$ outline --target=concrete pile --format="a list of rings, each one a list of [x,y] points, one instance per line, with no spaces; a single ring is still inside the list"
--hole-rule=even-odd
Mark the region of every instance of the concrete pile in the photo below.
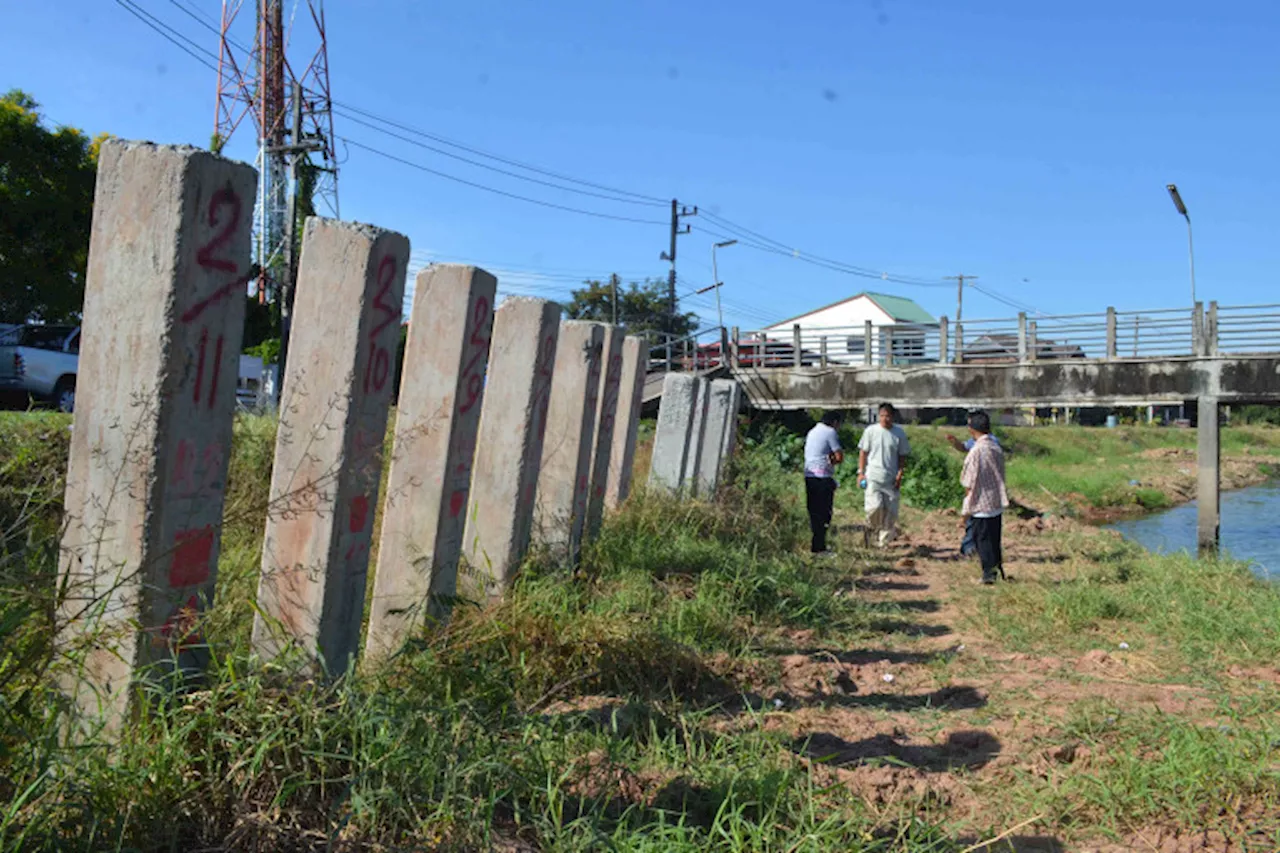
[[[433,265],[417,277],[393,434],[385,448],[410,241],[374,226],[310,218],[302,240],[290,354],[283,385],[252,648],[263,659],[310,662],[322,673],[341,674],[365,655],[384,656],[447,614],[454,600],[500,597],[534,544],[570,563],[629,492],[646,364],[644,341],[605,324],[562,320],[555,302],[520,297],[495,305],[496,279],[473,266]],[[88,728],[119,727],[144,682],[197,676],[208,662],[201,616],[213,603],[247,283],[253,278],[250,260],[255,170],[196,149],[110,141],[102,148],[92,231],[61,570],[67,592],[59,613],[58,647],[79,663],[62,684]],[[709,447],[688,475],[713,490],[725,446],[725,392],[713,389],[704,404]]]

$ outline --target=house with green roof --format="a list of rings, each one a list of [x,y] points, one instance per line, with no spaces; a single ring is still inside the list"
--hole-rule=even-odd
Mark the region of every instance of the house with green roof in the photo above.
[[[938,328],[938,321],[914,301],[905,297],[874,292],[864,292],[776,323],[763,330],[768,339],[790,341],[795,324],[801,327],[805,348],[821,346],[824,338],[829,361],[835,363],[862,363],[869,344],[873,362],[908,363],[924,359],[929,330]],[[869,320],[872,327],[872,338],[868,345],[866,338],[866,324]]]

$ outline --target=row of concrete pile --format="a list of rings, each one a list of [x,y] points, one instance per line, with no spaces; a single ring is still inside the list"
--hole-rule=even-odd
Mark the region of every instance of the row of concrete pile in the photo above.
[[[266,661],[296,649],[334,673],[351,666],[361,649],[367,589],[372,591],[363,646],[366,655],[390,654],[430,619],[443,619],[456,596],[480,601],[501,594],[534,542],[573,562],[583,542],[628,494],[647,358],[642,340],[605,324],[561,320],[559,305],[533,298],[509,298],[495,309],[496,279],[473,266],[433,265],[417,275],[392,438],[386,441],[409,247],[406,237],[376,227],[311,218],[303,235],[288,361],[283,383],[269,505],[251,510],[267,514],[253,646]],[[198,149],[113,141],[102,147],[91,236],[76,409],[67,486],[59,644],[80,665],[64,685],[87,720],[116,725],[124,716],[140,675],[203,669],[209,652],[200,635],[200,616],[213,602],[250,262],[255,171]]]

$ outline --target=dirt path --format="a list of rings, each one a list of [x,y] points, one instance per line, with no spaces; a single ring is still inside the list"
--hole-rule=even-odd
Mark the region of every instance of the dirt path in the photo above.
[[[1069,731],[1068,719],[1083,698],[1119,709],[1151,709],[1212,724],[1214,701],[1204,688],[1168,682],[1118,647],[1059,657],[1012,652],[977,626],[985,588],[978,585],[979,567],[957,553],[962,524],[955,514],[911,515],[905,536],[885,551],[847,551],[835,560],[852,578],[843,594],[855,596],[875,613],[877,641],[872,647],[845,649],[816,647],[804,631],[793,635],[794,648],[777,656],[778,676],[758,684],[767,701],[765,727],[783,735],[797,754],[813,762],[828,779],[853,788],[888,823],[913,813],[943,819],[959,833],[994,826],[1012,827],[1037,816],[1035,803],[1012,801],[1001,793],[1031,776],[1050,787],[1067,774],[1087,773],[1096,756]],[[1217,833],[1187,836],[1153,827],[1119,843],[1065,844],[1052,830],[1060,816],[1045,814],[991,850],[1045,851],[1082,850],[1110,853],[1132,849],[1169,853],[1234,849]],[[1012,584],[1054,580],[1062,557],[1044,540],[1045,521],[1008,519],[1005,538],[1006,570]]]

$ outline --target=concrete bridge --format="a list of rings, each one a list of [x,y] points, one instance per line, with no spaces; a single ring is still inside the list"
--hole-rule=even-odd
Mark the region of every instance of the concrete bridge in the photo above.
[[[789,333],[724,331],[721,342],[687,349],[682,364],[699,372],[726,371],[740,382],[748,405],[758,410],[853,409],[886,401],[907,408],[1071,406],[1080,407],[1169,405],[1197,401],[1199,430],[1199,540],[1202,551],[1216,550],[1218,539],[1219,404],[1280,402],[1280,305],[1220,306],[1197,303],[1192,308],[1050,316],[968,321],[950,326],[945,316],[936,324],[836,328],[794,326]]]

